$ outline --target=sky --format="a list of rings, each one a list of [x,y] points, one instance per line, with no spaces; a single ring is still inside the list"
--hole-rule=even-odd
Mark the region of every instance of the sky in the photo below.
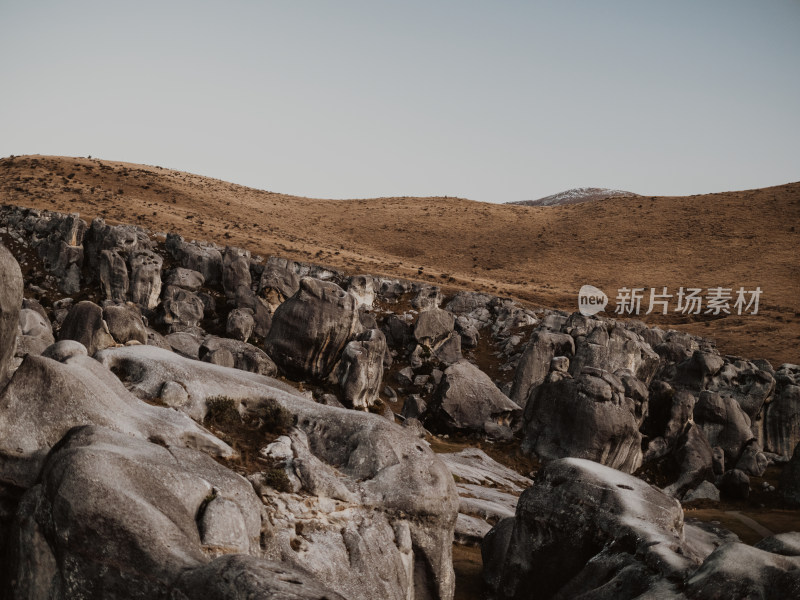
[[[359,198],[393,196],[458,196],[492,203],[534,199],[574,187],[609,187],[650,195],[686,195],[778,185],[800,180],[800,0],[538,1],[231,1],[222,2],[0,1],[0,156],[31,154],[91,156],[178,169],[267,190],[318,198]]]

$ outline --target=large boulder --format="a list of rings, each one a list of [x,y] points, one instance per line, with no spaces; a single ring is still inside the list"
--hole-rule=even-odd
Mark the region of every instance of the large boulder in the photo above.
[[[250,288],[252,281],[250,270],[250,252],[239,248],[230,247],[226,247],[222,259],[222,278],[223,288],[227,297],[233,299],[236,297],[238,288],[242,286]]]
[[[70,430],[45,463],[40,482],[23,496],[17,512],[11,546],[15,599],[124,598],[169,598],[173,582],[186,571],[206,565],[210,555],[229,553],[258,554],[261,529],[260,502],[247,481],[200,452],[181,448],[168,448],[104,428],[88,426]]]
[[[273,321],[265,343],[265,350],[285,372],[300,377],[325,378],[330,374],[348,341],[361,331],[357,302],[354,297],[335,284],[310,278],[303,278],[297,293],[278,307],[273,316]]]
[[[762,444],[766,450],[786,456],[790,456],[794,448],[800,441],[800,386],[794,384],[784,385],[780,391],[765,408],[763,420],[763,440]]]
[[[518,364],[509,398],[524,408],[531,391],[543,383],[550,369],[552,359],[556,356],[573,356],[575,349],[574,339],[569,335],[542,330],[533,332]]]
[[[19,324],[19,315],[23,298],[23,282],[20,268],[14,256],[0,243],[0,279],[4,283],[0,287],[0,391],[8,381],[10,364],[15,352],[17,331]]]
[[[129,287],[129,279],[128,268],[125,260],[116,249],[105,249],[101,251],[99,261],[99,277],[101,286],[105,299],[117,302],[123,302],[127,300]]]
[[[442,379],[428,408],[425,425],[433,430],[442,431],[484,432],[489,425],[511,426],[521,413],[520,407],[503,394],[486,374],[469,362],[463,359],[445,369]]]
[[[597,598],[632,599],[649,592],[651,597],[677,597],[678,593],[669,581],[679,581],[693,573],[720,540],[692,526],[684,525],[683,511],[677,501],[639,479],[593,462],[574,458],[550,462],[538,473],[535,483],[521,495],[514,518],[501,521],[485,538],[482,548],[485,580],[489,599],[558,598],[592,597]]]
[[[273,311],[284,301],[296,294],[300,286],[300,280],[296,268],[296,263],[287,259],[273,256],[268,259],[265,265],[259,281],[258,294],[266,299]]]
[[[383,361],[387,349],[386,340],[382,332],[377,329],[370,329],[360,334],[345,346],[342,356],[336,371],[336,379],[342,391],[345,401],[354,408],[365,410],[374,404],[378,398],[383,375]]]
[[[197,294],[182,288],[172,286],[168,286],[163,292],[162,309],[163,313],[161,318],[163,323],[177,329],[181,327],[193,327],[198,325],[204,316],[205,308],[202,300]]]
[[[22,308],[19,314],[19,330],[17,340],[16,356],[23,357],[27,354],[41,354],[46,348],[54,343],[54,338],[51,325],[48,319],[43,314],[36,310],[29,308]]]
[[[113,346],[115,342],[109,331],[108,326],[103,317],[103,308],[89,301],[81,301],[74,305],[69,311],[59,331],[59,340],[73,340],[83,344],[90,356],[101,349]]]
[[[435,454],[417,438],[381,416],[323,405],[301,396],[291,387],[270,378],[182,358],[151,346],[130,346],[106,350],[97,357],[115,371],[136,393],[155,395],[168,382],[175,382],[187,392],[186,404],[178,408],[202,419],[210,401],[223,395],[242,414],[260,418],[277,410],[291,414],[295,425],[289,441],[283,440],[281,452],[270,452],[288,462],[288,474],[304,495],[287,492],[278,493],[258,477],[260,493],[275,524],[263,534],[267,557],[308,569],[327,586],[349,598],[408,597],[450,598],[453,592],[452,539],[458,504],[453,478]],[[371,581],[376,588],[363,587],[363,581]]]
[[[72,427],[89,424],[101,425],[140,439],[151,439],[168,446],[192,447],[219,456],[232,456],[233,450],[187,417],[173,410],[150,405],[133,397],[110,371],[88,356],[84,347],[73,341],[55,343],[43,356],[27,356],[0,397],[0,480],[24,488],[30,486],[36,478],[43,459],[52,446]]]
[[[634,472],[642,463],[641,434],[639,430],[646,408],[646,400],[631,395],[619,378],[599,369],[588,368],[576,378],[562,375],[552,378],[537,388],[525,407],[523,449],[547,460],[568,457],[589,459],[629,473]]]
[[[198,359],[214,364],[223,364],[216,358],[224,352],[231,357],[232,364],[226,365],[241,370],[268,376],[273,376],[277,374],[277,367],[266,353],[253,345],[237,340],[212,336],[207,336],[198,349]]]
[[[222,254],[215,246],[196,242],[185,242],[181,236],[175,234],[167,234],[166,249],[178,263],[184,268],[200,272],[203,276],[206,285],[216,285],[222,282]]]
[[[736,464],[746,444],[755,438],[749,418],[737,401],[730,396],[724,396],[717,392],[704,391],[699,394],[697,402],[694,408],[694,419],[703,431],[711,446],[719,446],[724,450],[726,464]]]
[[[103,311],[103,316],[108,328],[109,332],[116,342],[120,344],[134,342],[146,344],[148,340],[148,336],[146,328],[142,319],[141,313],[137,305],[132,303],[121,304],[106,306]]]
[[[130,275],[130,293],[132,302],[147,310],[154,309],[158,305],[162,287],[161,270],[163,260],[161,256],[149,250],[139,250],[132,253],[129,259]]]

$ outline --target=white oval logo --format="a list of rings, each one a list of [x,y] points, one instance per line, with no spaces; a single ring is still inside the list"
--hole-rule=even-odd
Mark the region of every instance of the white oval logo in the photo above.
[[[604,310],[608,303],[608,298],[604,292],[596,287],[591,285],[584,285],[579,289],[578,300],[578,304],[579,312],[585,316],[592,316]]]

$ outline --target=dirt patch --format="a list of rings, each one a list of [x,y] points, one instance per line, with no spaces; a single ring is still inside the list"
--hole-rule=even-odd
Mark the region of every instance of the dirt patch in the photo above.
[[[472,547],[453,544],[453,565],[455,573],[456,586],[454,600],[482,600],[484,588],[482,574],[483,567],[480,547]]]

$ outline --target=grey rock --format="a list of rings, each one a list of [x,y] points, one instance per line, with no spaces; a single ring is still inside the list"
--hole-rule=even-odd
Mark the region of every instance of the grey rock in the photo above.
[[[168,345],[166,349],[170,349],[182,356],[196,360],[200,360],[200,347],[204,339],[192,333],[188,332],[176,332],[166,335],[164,339]],[[158,347],[164,347],[159,344]]]
[[[488,376],[466,360],[462,360],[444,370],[442,382],[438,388],[428,410],[425,422],[426,427],[432,430],[444,432],[455,431],[483,431],[486,422],[508,425],[521,415],[521,409],[503,394],[495,385]]]
[[[199,291],[203,286],[205,282],[204,276],[198,271],[192,270],[181,267],[177,267],[168,271],[164,284],[168,286],[174,286],[183,288],[193,292]]]
[[[252,309],[234,309],[229,313],[226,324],[226,332],[228,336],[246,343],[254,331],[255,322]]]
[[[379,329],[371,329],[358,335],[344,347],[342,356],[336,371],[336,380],[341,388],[345,402],[354,408],[365,410],[374,405],[378,398],[383,375],[383,358],[387,348],[385,337]]]
[[[418,343],[432,347],[441,342],[453,332],[455,320],[452,314],[442,309],[434,307],[421,311],[415,325],[413,335]]]
[[[791,505],[796,507],[800,507],[800,443],[798,443],[788,463],[783,468],[778,489],[783,499]]]
[[[689,489],[695,487],[705,480],[713,478],[713,454],[711,446],[700,428],[693,425],[678,439],[673,452],[673,459],[678,468],[679,474],[677,480],[664,489],[665,493],[680,498]]]
[[[355,298],[333,283],[303,277],[300,283],[300,289],[294,296],[281,304],[274,314],[272,326],[265,342],[265,350],[287,373],[302,377],[325,378],[330,374],[349,340],[361,330]]]
[[[763,452],[759,444],[754,440],[745,446],[735,468],[740,470],[751,476],[760,477],[763,475],[769,465],[769,461]]]
[[[184,415],[169,409],[152,406],[133,397],[113,374],[96,361],[82,354],[77,346],[71,351],[60,342],[61,347],[45,354],[66,356],[64,364],[43,356],[27,356],[0,397],[0,402],[6,409],[0,413],[0,480],[25,488],[31,486],[36,477],[43,459],[52,446],[72,427],[88,424],[101,425],[140,439],[155,439],[168,446],[197,448],[219,456],[232,456],[233,450]],[[149,398],[158,397],[155,392]]]
[[[19,325],[19,315],[23,298],[23,281],[20,268],[16,260],[6,247],[0,244],[0,279],[4,283],[0,287],[0,391],[4,387],[10,376],[10,364],[15,354],[17,329]]]
[[[137,250],[129,257],[130,277],[130,293],[132,302],[146,310],[157,308],[162,287],[161,272],[163,260],[159,255],[149,250]]]
[[[277,375],[277,367],[266,353],[253,345],[241,341],[213,336],[207,336],[199,348],[198,353],[200,360],[214,364],[224,364],[218,361],[213,360],[213,355],[222,352],[228,353],[231,358],[231,364],[223,365],[249,372],[269,376]]]
[[[285,300],[297,293],[300,286],[300,279],[296,270],[296,263],[280,257],[269,257],[259,280],[258,293],[267,300],[273,311]]]
[[[535,483],[520,496],[514,520],[504,519],[487,535],[482,547],[485,580],[489,598],[528,598],[532,588],[540,598],[565,597],[635,598],[664,580],[681,579],[691,574],[713,547],[710,536],[683,523],[683,512],[678,502],[637,478],[586,460],[567,458],[549,463],[539,472]]]
[[[272,317],[268,308],[264,301],[255,294],[249,287],[242,285],[237,288],[235,298],[235,303],[238,308],[244,310],[250,310],[253,315],[253,333],[262,338],[268,335],[270,329],[272,324]]]
[[[194,293],[178,287],[169,286],[164,289],[162,305],[163,314],[161,318],[163,323],[170,326],[174,325],[197,326],[204,317],[204,305],[201,299]]]
[[[105,298],[117,302],[123,302],[127,300],[129,288],[129,277],[127,265],[125,260],[116,250],[110,249],[105,249],[101,251],[99,261],[99,278],[102,290]]]
[[[46,348],[54,343],[54,338],[51,325],[48,319],[36,310],[28,308],[22,308],[19,313],[19,333],[17,339],[17,343],[15,355],[23,358],[26,354],[41,354]]]
[[[702,391],[694,408],[694,420],[700,426],[711,445],[720,447],[724,450],[726,464],[735,465],[745,445],[755,437],[751,429],[750,420],[739,404],[729,396],[721,396],[718,392]]]
[[[781,390],[765,408],[763,422],[763,444],[764,448],[778,454],[790,456],[794,448],[800,441],[800,386],[793,384],[783,385]]]
[[[425,284],[414,284],[416,295],[411,302],[413,307],[420,311],[425,311],[438,308],[442,300],[442,294],[439,287]]]
[[[203,598],[207,600],[238,600],[244,598],[256,600],[344,600],[344,598],[318,582],[304,570],[292,568],[284,564],[246,555],[225,555],[214,560],[208,564],[184,571],[174,585],[170,600],[186,600],[190,598]]]
[[[719,481],[718,486],[723,495],[733,499],[748,499],[750,490],[750,479],[744,472],[738,469],[732,469],[723,474]]]
[[[243,551],[257,554],[261,527],[260,504],[249,483],[202,453],[180,448],[168,448],[101,427],[89,426],[71,430],[47,459],[40,484],[33,487],[22,498],[15,522],[11,551],[15,568],[15,598],[167,598],[174,581],[185,571],[206,564],[208,554]],[[209,536],[225,529],[226,538]],[[217,540],[228,542],[229,546],[216,545]]]
[[[90,356],[101,349],[113,346],[115,342],[103,318],[103,309],[90,301],[83,301],[74,305],[70,310],[62,325],[58,335],[59,340],[75,340],[84,345]]]
[[[401,416],[405,419],[421,419],[427,409],[427,403],[417,394],[411,394],[406,398],[401,411]]]
[[[576,350],[573,338],[569,335],[544,331],[534,331],[519,361],[515,375],[510,397],[514,402],[524,407],[532,391],[543,383],[549,371],[552,359],[556,356],[572,356]]]
[[[222,278],[223,288],[227,297],[232,299],[236,298],[238,289],[243,286],[249,289],[252,282],[250,271],[250,252],[238,248],[226,247],[222,259]]]
[[[702,481],[697,487],[690,491],[683,497],[682,502],[685,504],[697,501],[708,500],[716,502],[720,502],[720,493],[718,488],[708,481]]]
[[[634,472],[642,463],[640,419],[643,409],[635,400],[624,395],[624,387],[619,379],[608,373],[597,370],[583,373],[577,378],[567,378],[550,381],[538,387],[527,403],[523,419],[524,425],[523,451],[536,453],[540,458],[547,460],[568,457],[575,457],[593,460],[628,473]]]
[[[118,344],[123,344],[134,341],[142,344],[146,344],[148,340],[147,331],[140,312],[137,305],[130,303],[108,306],[103,311],[103,317],[107,325],[110,334]]]

